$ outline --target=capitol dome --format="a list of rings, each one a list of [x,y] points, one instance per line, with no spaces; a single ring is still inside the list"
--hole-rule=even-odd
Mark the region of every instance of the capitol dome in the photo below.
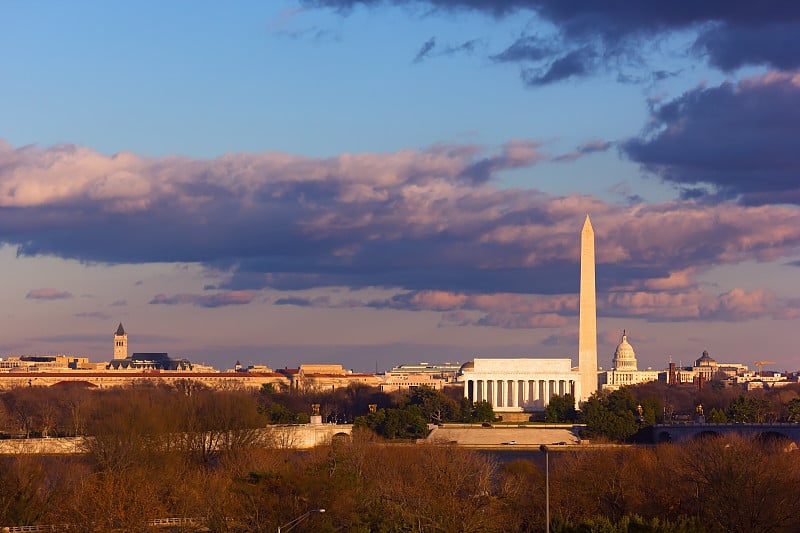
[[[628,343],[625,331],[623,333],[621,341],[616,348],[612,363],[613,368],[618,371],[637,371],[637,363],[633,347]]]

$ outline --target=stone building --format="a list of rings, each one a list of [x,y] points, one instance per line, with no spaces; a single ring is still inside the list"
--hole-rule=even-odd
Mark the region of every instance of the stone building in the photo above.
[[[594,230],[587,214],[580,236],[580,265],[578,366],[573,367],[571,358],[477,358],[461,367],[460,381],[464,383],[464,396],[473,401],[488,401],[497,412],[528,412],[544,409],[553,395],[572,394],[577,402],[585,402],[598,388],[596,312]]]
[[[500,359],[476,358],[460,367],[464,384],[464,395],[472,401],[488,401],[496,412],[530,412],[544,409],[554,395],[572,394],[576,398],[580,397],[580,374],[572,368],[571,359],[520,358],[516,359]]]
[[[116,360],[126,359],[128,356],[128,337],[121,322],[120,322],[114,336],[114,344],[113,359]]]
[[[334,390],[340,388],[345,388],[351,385],[358,384],[373,386],[380,386],[381,379],[374,374],[355,373],[350,370],[345,370],[341,364],[303,364],[296,368],[277,369],[276,372],[286,377],[289,383],[289,388],[297,390]]]

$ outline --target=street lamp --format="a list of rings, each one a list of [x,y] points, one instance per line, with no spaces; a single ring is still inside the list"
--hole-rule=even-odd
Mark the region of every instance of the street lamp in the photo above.
[[[287,523],[282,526],[279,526],[277,530],[278,533],[284,533],[289,531],[314,513],[324,513],[326,509],[319,508],[321,509],[314,509],[310,510]]]
[[[540,445],[540,449],[545,455],[545,461],[546,483],[545,487],[546,505],[546,533],[550,533],[550,509],[549,486],[549,446],[542,444],[544,445]]]

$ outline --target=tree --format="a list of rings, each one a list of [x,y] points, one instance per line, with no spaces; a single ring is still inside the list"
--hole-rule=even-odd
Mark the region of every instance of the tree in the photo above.
[[[380,409],[364,417],[357,417],[353,428],[367,428],[387,439],[412,439],[424,437],[427,433],[427,423],[419,407],[412,405],[402,409]]]
[[[637,406],[629,392],[624,389],[620,389],[609,394],[605,394],[601,392],[594,393],[582,406],[582,420],[587,426],[586,431],[591,437],[601,436],[616,441],[623,441],[635,434],[639,428],[636,418]]]
[[[566,394],[563,396],[556,395],[551,398],[545,411],[546,415],[546,421],[551,423],[566,422],[576,422],[578,414],[575,408],[575,397],[571,394]]]
[[[492,405],[487,401],[478,401],[473,404],[470,422],[492,422],[495,418],[495,416]]]
[[[712,408],[706,418],[708,423],[727,423],[728,419],[724,411],[720,409],[716,408]]]
[[[763,423],[770,409],[770,402],[762,398],[748,397],[740,395],[730,404],[727,410],[727,418],[734,422],[749,423]]]
[[[800,398],[794,398],[788,402],[787,407],[787,420],[790,422],[800,422]]]
[[[458,408],[455,402],[440,391],[435,390],[427,386],[419,386],[411,392],[407,400],[407,405],[418,406],[422,414],[428,422],[436,424],[452,420]]]

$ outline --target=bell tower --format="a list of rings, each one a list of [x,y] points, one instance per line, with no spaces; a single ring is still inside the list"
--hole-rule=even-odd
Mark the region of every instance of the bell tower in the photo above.
[[[127,334],[124,329],[121,322],[118,327],[114,336],[114,349],[113,356],[114,360],[122,359],[126,359],[128,355]]]

